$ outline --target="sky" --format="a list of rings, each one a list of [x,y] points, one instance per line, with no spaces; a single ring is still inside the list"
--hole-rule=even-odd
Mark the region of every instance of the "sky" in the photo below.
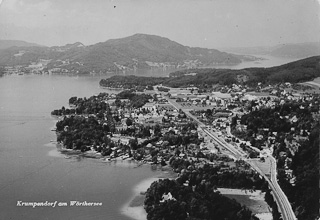
[[[126,37],[138,33],[150,34],[162,36],[187,46],[213,48],[236,47],[272,46],[280,44],[310,42],[318,42],[320,38],[320,0],[0,0],[0,39],[22,40],[47,46],[58,46],[81,41],[85,46],[112,39]]]

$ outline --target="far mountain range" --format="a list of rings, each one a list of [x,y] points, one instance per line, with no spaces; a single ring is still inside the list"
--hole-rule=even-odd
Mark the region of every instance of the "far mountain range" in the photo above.
[[[320,43],[291,44],[274,47],[244,48],[224,48],[230,53],[219,51],[221,50],[185,46],[166,38],[154,35],[140,34],[136,34],[128,37],[117,39],[112,39],[92,45],[86,46],[79,42],[62,46],[58,46],[48,47],[23,41],[5,40],[0,40],[0,66],[19,66],[24,68],[23,71],[36,72],[50,72],[80,74],[97,73],[115,73],[128,70],[133,71],[140,69],[169,68],[174,68],[182,69],[204,67],[212,67],[216,65],[234,65],[242,62],[260,60],[255,55],[267,55],[297,57],[302,58],[320,54]],[[237,55],[239,54],[250,54],[248,55]]]
[[[66,73],[88,73],[92,72],[99,73],[113,72],[125,70],[160,68],[172,67],[173,68],[188,68],[205,67],[220,64],[237,64],[246,61],[253,61],[259,59],[249,55],[237,55],[219,51],[220,50],[185,46],[163,37],[153,35],[141,34],[135,34],[135,35],[119,39],[114,39],[88,46],[86,46],[79,42],[62,46],[47,47],[20,41],[0,41],[0,65],[5,66],[15,66],[20,65],[27,66],[31,65],[36,66],[45,66],[44,71],[56,71]]]
[[[320,42],[306,42],[306,43],[284,44],[268,47],[241,47],[225,48],[221,48],[221,50],[226,51],[230,53],[257,55],[269,55],[278,57],[303,58],[320,55]]]

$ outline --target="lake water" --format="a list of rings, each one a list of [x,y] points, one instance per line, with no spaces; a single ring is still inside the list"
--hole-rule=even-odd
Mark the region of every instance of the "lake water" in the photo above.
[[[99,88],[99,77],[36,76],[8,76],[0,78],[0,199],[0,219],[28,219],[32,220],[39,219],[130,219],[120,213],[119,209],[132,195],[132,188],[142,180],[157,175],[158,171],[153,171],[150,166],[143,166],[136,168],[136,164],[128,162],[104,163],[97,159],[79,158],[67,159],[57,151],[55,145],[48,143],[56,138],[55,133],[51,131],[56,122],[55,118],[50,116],[51,111],[67,104],[70,96],[87,97],[106,90]],[[68,202],[72,200],[95,202],[102,202],[102,207],[41,207],[34,208],[17,206],[17,201],[32,202]]]
[[[41,219],[121,219],[128,220],[129,218],[121,214],[120,209],[131,197],[133,187],[146,178],[153,177],[159,175],[159,171],[155,171],[149,166],[143,166],[136,168],[136,164],[132,162],[102,163],[99,159],[80,158],[66,158],[58,152],[55,145],[49,143],[56,138],[55,133],[50,130],[55,126],[56,119],[50,115],[51,111],[67,105],[70,96],[89,97],[100,92],[110,92],[99,87],[100,77],[37,76],[7,76],[0,78],[0,213],[0,219],[28,220]],[[73,200],[102,203],[102,207],[38,207],[34,208],[17,206],[18,201],[27,202],[69,202]],[[282,62],[278,60],[273,60],[276,65]],[[268,60],[264,61],[267,66],[272,61]],[[154,73],[154,69],[146,74]],[[164,71],[157,75],[164,75]]]

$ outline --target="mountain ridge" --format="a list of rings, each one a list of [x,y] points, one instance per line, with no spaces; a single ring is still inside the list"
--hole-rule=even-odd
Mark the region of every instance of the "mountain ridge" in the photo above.
[[[180,68],[203,67],[218,64],[236,64],[240,63],[244,60],[254,60],[257,58],[231,54],[219,51],[220,50],[185,46],[167,38],[155,35],[141,34],[136,34],[128,37],[116,39],[112,39],[92,45],[86,46],[79,42],[58,47],[15,47],[0,51],[0,65],[26,65],[31,62],[36,62],[42,59],[50,60],[48,65],[48,69],[53,69],[62,68],[61,61],[63,64],[63,68],[68,72],[82,73],[97,72],[104,73],[109,71],[114,72],[121,70],[133,70],[147,68],[160,68],[169,67]],[[14,56],[22,51],[25,53],[18,57]]]
[[[41,47],[47,47],[45,46],[34,43],[32,43],[20,40],[0,40],[0,50],[7,49],[11,47],[34,47],[32,46]]]
[[[304,42],[302,43],[293,43],[281,44],[273,46],[268,47],[266,46],[248,47],[244,47],[222,48],[219,49],[232,53],[250,54],[253,55],[269,55],[279,57],[301,58],[299,59],[315,56],[320,55],[320,42]]]

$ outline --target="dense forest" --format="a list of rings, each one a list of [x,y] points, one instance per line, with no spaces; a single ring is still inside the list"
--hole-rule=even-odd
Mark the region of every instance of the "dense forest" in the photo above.
[[[319,197],[320,193],[319,188],[319,148],[320,144],[319,140],[320,128],[319,124],[311,130],[308,141],[304,142],[299,150],[293,158],[291,167],[296,178],[295,186],[288,190],[287,194],[289,199],[293,203],[293,207],[297,216],[299,220],[311,220],[316,219],[319,215]]]
[[[120,99],[129,99],[130,101],[130,107],[136,108],[140,108],[141,107],[149,101],[147,100],[154,98],[150,95],[146,94],[138,94],[134,92],[131,90],[124,90],[116,95],[116,103],[118,102],[119,104]]]
[[[131,75],[127,76],[114,76],[107,79],[102,79],[100,82],[100,86],[106,87],[119,88],[127,89],[138,88],[140,87],[144,89],[150,86],[152,86],[160,84],[167,79],[169,78],[165,77],[142,77]]]

